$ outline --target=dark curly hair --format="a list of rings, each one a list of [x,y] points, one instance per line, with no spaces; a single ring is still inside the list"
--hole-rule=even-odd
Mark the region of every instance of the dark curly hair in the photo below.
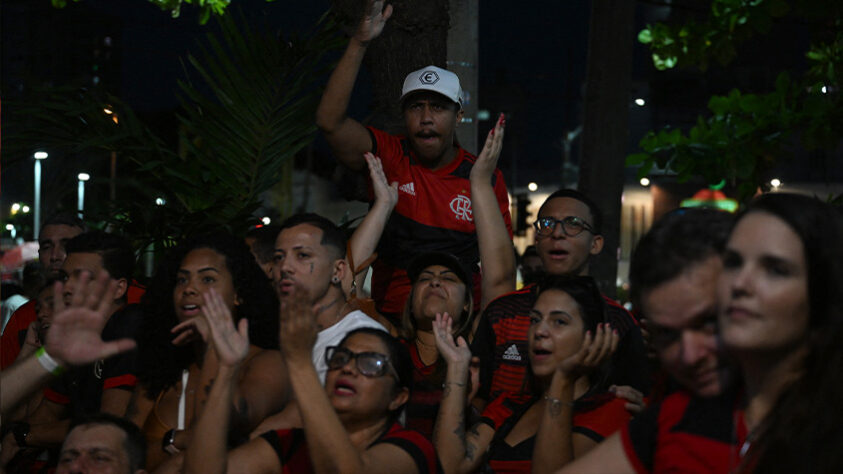
[[[241,302],[234,315],[235,322],[245,317],[249,320],[249,333],[250,343],[264,349],[275,349],[279,348],[278,335],[279,328],[278,315],[279,303],[270,283],[243,241],[230,234],[219,232],[195,237],[180,245],[162,262],[142,301],[145,312],[138,341],[140,366],[139,381],[145,388],[149,397],[154,398],[162,391],[176,384],[180,378],[181,372],[196,360],[195,352],[191,346],[176,346],[171,343],[173,336],[170,331],[179,322],[175,313],[173,295],[178,268],[188,253],[197,249],[210,249],[224,256],[227,268],[231,275],[234,288]]]

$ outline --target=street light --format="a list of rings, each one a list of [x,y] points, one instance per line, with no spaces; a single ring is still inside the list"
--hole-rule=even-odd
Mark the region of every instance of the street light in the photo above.
[[[528,190],[532,192],[533,192],[537,191],[538,187],[537,183],[533,182],[529,182],[531,183],[528,183]]]
[[[650,185],[650,180],[646,177],[642,177],[639,182],[641,186],[646,187]]]
[[[10,231],[12,240],[13,239],[15,239],[16,235],[16,229],[14,225],[10,223],[5,226],[6,230]]]
[[[41,177],[41,160],[45,159],[49,156],[47,152],[41,151],[36,151],[33,156],[35,160],[34,169],[34,179],[35,189],[34,194],[33,233],[34,233],[33,237],[37,239],[40,232],[40,227],[41,215],[40,211]]]
[[[90,174],[82,172],[78,174],[78,216],[81,220],[83,218],[84,202],[84,183],[90,179]]]

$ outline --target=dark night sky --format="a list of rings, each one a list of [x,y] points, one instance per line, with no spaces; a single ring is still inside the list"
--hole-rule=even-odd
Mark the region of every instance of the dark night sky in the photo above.
[[[563,130],[575,127],[578,121],[581,85],[585,72],[586,44],[589,12],[587,2],[543,2],[542,8],[522,8],[501,0],[482,0],[480,17],[480,107],[489,109],[508,108],[513,100],[518,103],[517,112],[508,123],[514,132],[517,125],[520,137],[517,142],[518,150],[519,181],[523,185],[542,169],[549,160],[559,161],[561,150],[556,144]],[[113,25],[115,51],[120,63],[115,72],[120,76],[117,94],[139,112],[155,118],[177,106],[177,78],[183,77],[181,58],[195,46],[197,39],[212,27],[198,25],[194,8],[186,6],[181,17],[174,19],[145,0],[83,0],[79,3],[70,3],[65,10],[51,9],[47,0],[31,0],[45,5],[21,5],[27,2],[3,2],[4,22],[14,21],[14,15],[7,14],[10,8],[37,8],[55,24],[78,22],[78,18],[104,17],[107,24]],[[236,0],[229,8],[230,12],[243,11],[253,22],[270,24],[284,31],[291,31],[312,25],[329,6],[328,0],[313,0],[306,2],[266,2],[262,0]],[[3,202],[27,198],[31,187],[31,164],[13,163],[3,169]],[[365,116],[368,96],[364,73],[352,104],[351,115],[359,117]],[[63,41],[74,34],[72,27],[51,33],[52,41]],[[4,24],[3,35],[21,34],[20,29]],[[519,91],[511,97],[495,98],[498,91]],[[500,165],[507,170],[510,165],[505,154]],[[38,49],[34,47],[27,51],[38,55]],[[95,24],[103,24],[101,20],[90,20]],[[30,34],[28,39],[33,40],[38,34]],[[492,125],[480,123],[482,129]]]
[[[512,164],[517,161],[519,187],[532,180],[558,179],[558,175],[547,170],[558,170],[562,155],[560,139],[564,131],[575,128],[580,120],[582,86],[585,75],[589,13],[589,2],[542,2],[530,6],[501,0],[483,0],[480,4],[480,80],[479,105],[495,114],[502,109],[512,114],[508,122],[509,131],[500,164],[508,180],[512,182]],[[23,45],[30,62],[53,43],[70,42],[86,28],[85,21],[97,26],[114,25],[103,34],[113,34],[117,62],[113,65],[116,93],[145,117],[161,121],[161,128],[174,129],[175,121],[168,117],[177,104],[177,79],[184,76],[180,60],[212,26],[198,26],[195,10],[186,5],[182,17],[175,19],[145,0],[83,0],[60,11],[50,7],[48,0],[7,0],[2,3],[3,91],[9,99],[10,61],[19,51],[12,49]],[[253,24],[265,23],[286,32],[311,27],[329,6],[329,0],[293,2],[254,0],[235,0],[229,8],[230,14],[242,11]],[[30,200],[32,184],[31,159],[10,163],[4,158],[2,181],[2,207],[18,199]],[[681,99],[681,105],[690,119],[704,110],[708,91],[725,92],[717,89],[717,71],[712,71],[707,77],[707,89],[703,89],[698,75],[672,83],[678,89],[669,95]],[[654,75],[646,47],[635,42],[633,89],[630,100],[639,93],[649,101],[648,82]],[[639,109],[630,105],[630,150],[646,130],[663,124],[648,107]],[[350,114],[359,118],[366,115],[368,96],[365,72],[359,79]],[[635,28],[636,32],[668,9],[639,3]],[[23,11],[33,11],[44,24],[22,26],[15,23]],[[480,137],[492,122],[480,122]],[[762,75],[756,81],[763,85],[769,79]],[[731,79],[730,72],[721,72],[721,76]],[[46,40],[43,36],[45,27],[50,30]],[[60,83],[63,78],[55,77],[53,82]]]

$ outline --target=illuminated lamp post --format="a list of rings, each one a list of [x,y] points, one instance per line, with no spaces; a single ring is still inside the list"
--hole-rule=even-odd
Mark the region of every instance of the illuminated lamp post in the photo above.
[[[41,218],[40,200],[41,194],[41,160],[45,159],[49,156],[47,152],[41,151],[36,151],[33,156],[35,160],[34,167],[34,182],[35,188],[34,195],[33,234],[34,232],[33,238],[35,239],[39,238]]]
[[[82,172],[78,174],[78,197],[77,201],[78,205],[78,216],[81,220],[83,218],[84,204],[84,200],[85,182],[90,179],[90,174]]]

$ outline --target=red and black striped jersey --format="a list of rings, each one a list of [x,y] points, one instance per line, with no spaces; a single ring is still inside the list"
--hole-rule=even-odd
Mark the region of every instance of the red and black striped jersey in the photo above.
[[[514,446],[508,444],[505,439],[529,407],[539,399],[533,397],[526,399],[519,394],[511,394],[503,393],[484,409],[482,421],[497,429],[489,451],[488,465],[495,474],[508,473],[532,473],[532,460],[536,438],[535,435],[522,441]],[[619,430],[629,421],[631,415],[625,408],[625,400],[608,393],[603,393],[586,396],[574,402],[572,433],[583,435],[597,443]]]
[[[727,473],[734,472],[743,462],[741,451],[748,434],[738,396],[733,392],[728,392],[716,397],[706,398],[694,397],[686,390],[679,390],[666,398],[659,404],[653,405],[637,416],[621,431],[622,444],[627,458],[637,472]]]
[[[425,365],[418,353],[418,348],[414,342],[401,339],[401,341],[409,351],[413,365],[413,388],[406,409],[406,427],[420,432],[427,437],[432,439],[434,424],[437,418],[442,398],[442,386],[444,373],[444,361],[440,359],[432,365]],[[438,368],[441,374],[437,373]],[[439,364],[443,365],[440,369]]]
[[[388,182],[398,181],[398,201],[384,231],[378,247],[378,259],[373,266],[372,296],[382,314],[400,314],[410,289],[410,283],[405,270],[414,257],[426,252],[437,251],[453,254],[468,268],[474,272],[474,299],[479,302],[479,253],[472,211],[469,175],[476,158],[460,147],[452,162],[440,169],[431,170],[418,162],[407,139],[369,127],[373,144],[373,153],[381,158],[384,172]],[[511,239],[512,235],[508,194],[502,173],[497,169],[492,178],[492,184]]]
[[[281,473],[286,474],[313,473],[313,468],[310,453],[306,442],[304,429],[284,429],[265,433],[260,436],[274,449],[282,466]],[[436,474],[442,472],[435,450],[431,442],[418,432],[402,428],[399,424],[395,422],[372,446],[383,443],[393,444],[408,453],[414,461],[419,474]],[[330,457],[333,453],[322,453]]]
[[[481,386],[478,396],[490,401],[503,392],[530,392],[530,388],[525,381],[529,361],[527,335],[530,323],[529,314],[537,298],[537,285],[530,285],[519,290],[502,296],[492,301],[483,312],[475,338],[472,344],[472,354],[481,358]],[[613,368],[609,375],[610,383],[620,385],[629,385],[645,393],[650,383],[649,372],[643,340],[637,322],[631,314],[614,301],[604,297],[607,304],[607,320],[619,333],[620,341],[613,359]]]

